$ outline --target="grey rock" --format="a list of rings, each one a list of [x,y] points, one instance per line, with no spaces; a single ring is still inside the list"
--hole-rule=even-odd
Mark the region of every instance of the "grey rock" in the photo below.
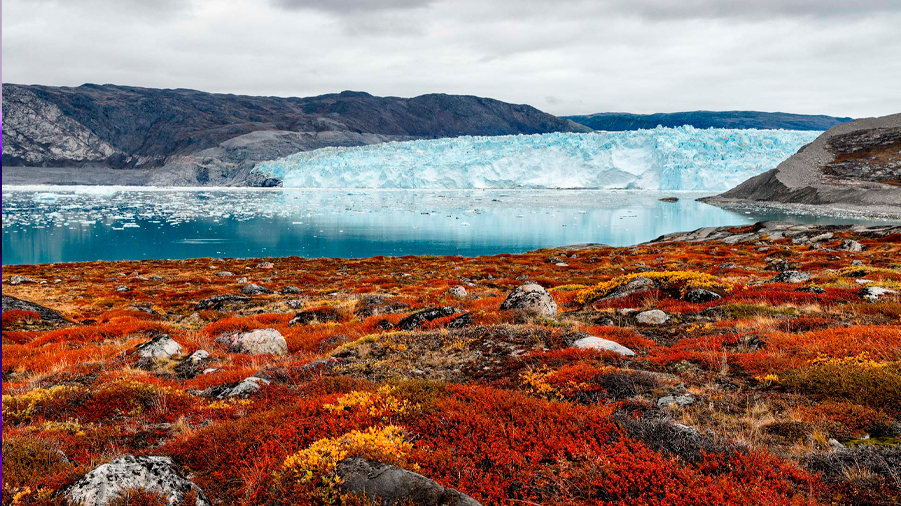
[[[177,355],[183,354],[181,345],[165,334],[158,334],[150,340],[137,346],[135,349],[134,354],[143,359],[158,360],[165,360]]]
[[[294,294],[299,294],[302,292],[301,291],[298,287],[289,285],[284,287],[283,287],[281,291],[281,294],[285,295]]]
[[[228,347],[230,351],[238,353],[243,353],[255,355],[270,354],[283,356],[288,354],[287,341],[276,329],[269,329],[261,329],[234,335],[231,339]]]
[[[653,310],[644,311],[639,313],[635,316],[637,322],[646,325],[660,325],[664,324],[669,320],[669,316],[662,310],[653,309]]]
[[[511,292],[500,306],[500,310],[519,310],[530,314],[542,316],[553,316],[557,314],[558,308],[552,296],[541,285],[530,283],[518,287]]]
[[[874,286],[870,286],[859,290],[858,295],[869,302],[876,302],[882,297],[895,295],[897,291],[881,287]]]
[[[246,295],[259,295],[270,294],[275,293],[269,289],[259,285],[250,283],[243,287],[242,293]]]
[[[228,271],[221,271],[216,274],[216,275],[220,277],[230,277],[236,275],[232,272]]]
[[[339,321],[341,315],[335,310],[330,311],[322,310],[310,310],[297,313],[293,319],[289,321],[289,326],[298,325],[306,325],[318,323],[335,322]]]
[[[694,403],[696,399],[693,395],[689,394],[684,394],[680,395],[670,395],[662,397],[657,401],[657,405],[661,407],[665,407],[673,405],[684,406],[690,405]]]
[[[105,506],[115,500],[120,493],[130,489],[140,489],[164,495],[169,505],[174,505],[183,499],[188,492],[193,490],[197,497],[195,506],[211,506],[210,502],[199,488],[180,474],[169,457],[155,456],[136,457],[129,455],[125,455],[95,468],[71,486],[65,490],[65,496],[71,504],[82,506]]]
[[[773,278],[770,282],[775,283],[787,283],[794,284],[801,283],[810,279],[810,275],[806,273],[791,270],[787,270],[782,272]]]
[[[715,292],[703,289],[696,289],[688,292],[684,298],[687,302],[696,303],[705,303],[723,298]]]
[[[405,330],[414,330],[423,326],[426,322],[464,312],[460,309],[449,306],[430,308],[415,313],[402,319],[397,325],[398,328]]]
[[[854,252],[862,252],[865,248],[862,244],[854,240],[848,239],[843,239],[840,243],[836,249],[843,251]]]
[[[38,283],[38,281],[28,277],[19,275],[14,275],[7,279],[7,283],[10,285],[15,285],[31,283]]]
[[[2,312],[13,310],[31,311],[38,314],[43,321],[48,323],[57,324],[69,323],[69,321],[59,312],[32,302],[16,298],[12,296],[2,295]]]
[[[210,357],[210,353],[205,350],[197,350],[188,357],[188,360],[194,363],[197,363],[207,359]]]
[[[576,348],[611,351],[624,356],[633,356],[636,354],[632,350],[613,341],[590,335],[576,340],[573,344]]]
[[[246,398],[258,391],[265,386],[270,384],[270,381],[256,376],[251,376],[239,382],[229,383],[208,388],[201,393],[201,396],[218,399],[224,399],[237,397]],[[207,373],[205,369],[204,373]]]
[[[274,268],[274,264],[271,262],[266,261],[258,264],[257,264],[256,268],[261,269],[270,269]]]
[[[447,291],[453,296],[459,298],[465,298],[467,295],[467,291],[465,287],[459,285],[451,287]]]
[[[362,494],[372,500],[376,500],[382,506],[391,506],[409,504],[420,506],[481,506],[474,499],[453,489],[446,488],[434,481],[422,475],[396,467],[361,458],[356,457],[343,459],[336,467],[336,474],[342,480],[341,491],[346,494]]]
[[[199,301],[195,307],[195,310],[204,310],[208,309],[215,310],[223,308],[226,304],[245,303],[251,301],[251,298],[245,295],[231,294],[224,294],[207,298]]]

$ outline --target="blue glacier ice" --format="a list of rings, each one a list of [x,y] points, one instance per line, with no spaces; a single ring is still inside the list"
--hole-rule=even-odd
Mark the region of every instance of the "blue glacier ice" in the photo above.
[[[395,142],[357,147],[332,147],[298,153],[279,159],[258,164],[254,170],[283,180],[285,188],[406,188],[429,189],[526,188],[564,188],[676,190],[726,190],[753,176],[773,168],[822,132],[776,130],[698,129],[688,126],[635,131],[493,136],[468,136],[444,139]]]

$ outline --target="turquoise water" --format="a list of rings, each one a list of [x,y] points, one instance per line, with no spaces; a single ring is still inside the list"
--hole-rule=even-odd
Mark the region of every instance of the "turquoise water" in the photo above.
[[[591,242],[620,246],[648,241],[666,233],[715,226],[747,224],[766,219],[788,219],[813,223],[881,223],[874,221],[787,215],[783,213],[735,213],[694,201],[706,193],[674,192],[578,190],[342,190],[248,189],[160,189],[113,187],[47,187],[4,187],[2,207],[2,261],[3,265],[101,260],[292,256],[315,257],[353,257],[418,255],[422,254],[467,256],[522,252],[541,248]],[[677,203],[663,203],[657,199],[670,196],[681,198]]]

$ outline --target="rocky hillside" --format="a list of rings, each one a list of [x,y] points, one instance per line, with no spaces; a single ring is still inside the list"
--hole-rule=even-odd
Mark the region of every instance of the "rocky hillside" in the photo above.
[[[836,210],[895,215],[901,214],[901,113],[888,116],[864,119],[835,126],[774,169],[750,179],[724,194],[705,200],[710,203],[725,205],[738,205],[750,203],[826,206]]]
[[[411,98],[377,97],[361,92],[345,92],[306,98],[257,97],[215,94],[183,89],[156,89],[88,84],[75,88],[4,84],[3,167],[78,167],[80,172],[95,167],[103,169],[144,169],[143,180],[149,184],[248,184],[247,172],[257,162],[326,146],[354,146],[388,141],[473,135],[502,135],[588,130],[582,126],[542,112],[530,106],[511,104],[479,97],[432,94]],[[28,171],[36,177],[43,171]]]
[[[840,123],[852,121],[853,118],[781,113],[772,113],[752,111],[693,111],[689,112],[645,114],[617,113],[599,113],[565,118],[597,130],[610,131],[618,131],[642,129],[653,129],[659,125],[667,127],[692,126],[698,128],[775,129],[800,130],[826,130]]]

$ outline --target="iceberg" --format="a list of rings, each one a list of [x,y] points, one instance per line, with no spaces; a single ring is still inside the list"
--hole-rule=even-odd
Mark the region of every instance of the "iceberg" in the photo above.
[[[700,129],[687,126],[634,131],[493,136],[475,136],[387,143],[355,147],[330,147],[298,153],[282,158],[257,164],[253,170],[265,176],[281,179],[285,188],[373,188],[424,189],[553,188],[679,190],[726,190],[751,177],[773,168],[822,133],[814,131],[714,129]]]

